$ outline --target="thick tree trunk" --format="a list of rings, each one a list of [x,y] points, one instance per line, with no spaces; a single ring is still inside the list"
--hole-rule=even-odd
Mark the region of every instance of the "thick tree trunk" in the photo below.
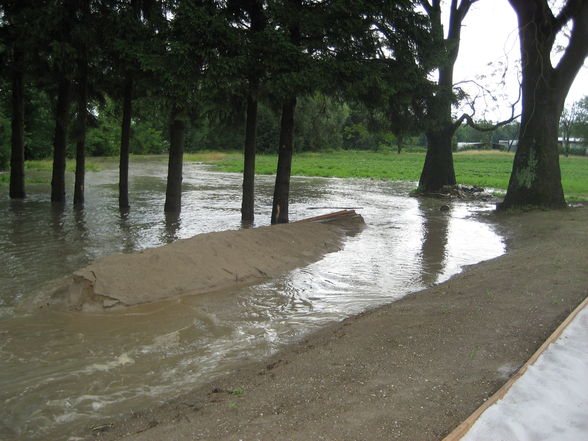
[[[453,80],[453,62],[440,69],[439,80],[439,90],[436,96],[432,97],[429,106],[426,135],[427,141],[427,153],[419,181],[419,191],[426,193],[435,193],[440,191],[444,185],[456,185],[456,178],[453,164],[452,149],[452,138],[457,128],[452,119],[451,111]]]
[[[294,119],[296,103],[296,98],[292,97],[285,102],[282,107],[282,111],[280,131],[280,140],[277,169],[274,193],[271,220],[271,224],[284,223],[289,223],[288,211],[289,209],[289,196],[291,169],[294,139]]]
[[[15,199],[21,199],[26,197],[25,188],[25,176],[24,167],[25,163],[24,146],[24,90],[23,53],[16,46],[14,52],[12,80],[12,117],[11,126],[12,130],[11,141],[10,180],[9,197]]]
[[[419,190],[425,193],[434,193],[440,191],[445,185],[455,185],[456,181],[452,153],[452,145],[453,127],[450,126],[440,130],[432,130],[426,133],[427,141],[427,151],[425,161],[419,182]]]
[[[125,81],[123,103],[123,112],[121,128],[120,160],[119,165],[119,208],[124,211],[129,209],[128,181],[129,171],[130,138],[131,134],[132,105],[133,83],[133,77],[129,72]]]
[[[55,116],[54,149],[51,189],[51,201],[61,203],[65,202],[65,173],[66,161],[67,139],[67,132],[69,120],[69,115],[71,88],[71,81],[65,77],[59,80],[57,102]]]
[[[243,190],[241,213],[241,220],[245,223],[252,223],[254,220],[254,194],[256,143],[257,112],[258,106],[257,100],[251,93],[247,99],[247,114],[245,138],[244,153]]]
[[[521,126],[516,154],[505,200],[498,208],[503,209],[528,206],[536,206],[548,208],[557,208],[566,206],[561,180],[558,143],[558,126],[567,93],[588,52],[588,2],[567,2],[562,9],[563,16],[554,17],[547,3],[542,0],[509,0],[517,14],[521,49],[522,81],[522,107]],[[568,19],[574,20],[568,45],[556,67],[552,66],[550,56],[557,34]]]
[[[559,163],[558,139],[558,128],[559,114],[553,114],[554,103],[549,103],[550,99],[545,99],[549,91],[544,91],[542,103],[535,107],[532,113],[524,111],[522,126],[507,193],[504,202],[500,205],[500,209],[528,206],[538,206],[550,208],[565,207],[565,202],[563,190],[561,183],[561,175]]]
[[[452,155],[452,139],[457,127],[452,120],[451,108],[454,97],[453,90],[453,73],[459,50],[462,23],[475,0],[452,0],[449,7],[450,13],[447,37],[444,37],[441,8],[441,2],[436,1],[426,9],[432,25],[432,33],[437,42],[444,52],[439,68],[438,89],[435,96],[431,97],[428,107],[428,117],[426,133],[427,139],[427,154],[419,182],[419,190],[425,193],[437,193],[444,185],[456,185],[456,180]]]
[[[76,133],[77,137],[76,146],[76,164],[73,202],[74,206],[79,208],[83,206],[85,198],[84,194],[85,184],[85,157],[86,145],[85,145],[87,125],[87,111],[88,91],[87,64],[85,60],[80,63],[80,72],[77,108],[77,122]]]
[[[170,127],[170,144],[166,198],[164,212],[181,212],[181,207],[182,174],[184,141],[185,129],[185,122],[177,112],[173,112]]]

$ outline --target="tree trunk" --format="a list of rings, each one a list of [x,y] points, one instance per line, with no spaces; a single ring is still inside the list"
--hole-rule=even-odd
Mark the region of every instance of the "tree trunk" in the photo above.
[[[15,45],[14,52],[12,82],[12,117],[11,126],[12,130],[11,141],[10,180],[9,197],[15,199],[21,199],[26,197],[25,188],[25,177],[24,166],[25,162],[24,147],[24,83],[23,60],[24,56],[21,50]]]
[[[425,161],[419,182],[418,190],[428,193],[432,193],[439,192],[445,185],[455,185],[456,181],[452,153],[452,145],[453,127],[449,126],[444,129],[427,131],[426,135],[427,139],[427,151]]]
[[[504,209],[527,206],[540,206],[550,208],[556,208],[565,206],[559,162],[558,135],[558,124],[560,113],[556,110],[560,105],[561,98],[555,96],[552,90],[533,87],[533,94],[528,91],[524,95],[533,95],[533,105],[529,106],[523,100],[523,110],[520,134],[508,188],[504,201],[499,208]]]
[[[257,114],[258,108],[257,96],[264,63],[258,62],[263,56],[263,50],[260,46],[260,36],[267,24],[264,8],[265,1],[261,0],[256,0],[248,2],[244,2],[242,6],[249,16],[250,20],[248,51],[249,60],[248,71],[248,83],[249,91],[247,99],[247,115],[244,150],[243,195],[242,194],[241,219],[243,224],[252,224],[254,220],[255,196],[255,169]]]
[[[243,191],[241,213],[241,220],[245,223],[252,223],[254,220],[254,194],[256,143],[257,110],[258,106],[257,99],[250,93],[247,99],[247,113],[244,154]]]
[[[439,79],[439,89],[436,96],[432,97],[429,106],[428,127],[425,133],[427,140],[427,151],[424,165],[419,181],[419,191],[426,193],[437,193],[446,185],[456,185],[456,178],[453,164],[452,149],[452,138],[457,128],[452,120],[451,109],[453,81],[453,63],[440,68]]]
[[[292,97],[285,102],[282,107],[282,111],[280,133],[280,140],[277,169],[274,193],[271,220],[272,224],[289,222],[288,212],[290,180],[294,138],[294,119],[296,103],[296,98]]]
[[[132,74],[128,73],[125,81],[123,103],[123,112],[121,128],[120,163],[119,164],[119,209],[125,211],[129,209],[128,183],[129,169],[130,138],[131,134],[132,105],[133,83],[133,79]]]
[[[509,0],[517,15],[521,50],[522,80],[522,113],[518,144],[508,188],[504,201],[498,208],[503,209],[528,206],[536,206],[548,208],[557,208],[566,206],[561,180],[558,143],[558,126],[566,97],[573,81],[588,54],[588,2],[566,2],[559,16],[554,16],[546,0]],[[557,35],[568,20],[572,21],[568,45],[556,67],[552,67],[550,55]]]
[[[450,6],[449,27],[446,39],[444,35],[441,8],[441,2],[436,1],[426,9],[431,22],[433,37],[443,49],[444,55],[439,66],[439,72],[438,89],[435,96],[430,98],[426,133],[427,141],[427,154],[419,182],[419,190],[426,193],[434,193],[440,191],[444,185],[456,185],[456,180],[452,155],[452,139],[457,127],[452,121],[451,106],[454,98],[453,85],[454,66],[458,56],[459,51],[462,23],[475,0],[452,0]]]
[[[87,125],[87,108],[88,94],[87,61],[83,59],[80,65],[80,71],[77,110],[77,122],[76,133],[77,137],[76,146],[76,164],[74,190],[74,197],[73,202],[74,206],[79,208],[84,205],[85,169],[85,155],[86,145],[85,145]]]
[[[71,83],[69,79],[64,77],[59,80],[58,87],[58,93],[55,117],[54,148],[54,152],[51,187],[51,201],[61,203],[65,202],[65,173],[66,161],[67,139],[67,132],[69,120],[70,95]]]
[[[181,210],[182,171],[185,127],[185,123],[177,111],[173,111],[170,126],[170,144],[166,198],[164,212],[175,212],[179,213]]]

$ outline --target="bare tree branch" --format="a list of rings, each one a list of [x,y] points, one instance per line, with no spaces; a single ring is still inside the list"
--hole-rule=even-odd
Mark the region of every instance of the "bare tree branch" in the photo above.
[[[511,103],[511,116],[505,120],[499,122],[493,125],[489,126],[482,126],[478,124],[472,119],[475,114],[475,101],[469,105],[472,109],[472,113],[470,114],[465,113],[459,118],[455,121],[454,126],[455,131],[465,122],[469,126],[478,131],[485,132],[493,131],[500,127],[510,123],[520,117],[520,114],[515,114],[515,109],[517,105],[521,99],[521,90],[519,87],[519,94],[517,100],[513,103]]]

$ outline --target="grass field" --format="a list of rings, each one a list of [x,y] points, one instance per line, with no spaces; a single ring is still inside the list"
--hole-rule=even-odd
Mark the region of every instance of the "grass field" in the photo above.
[[[337,151],[326,153],[302,153],[294,155],[291,174],[309,176],[370,178],[377,179],[418,181],[424,161],[425,153],[384,153],[360,151]],[[454,164],[458,183],[466,185],[506,190],[511,171],[514,154],[502,152],[484,151],[468,151],[454,154]],[[568,200],[588,200],[588,157],[560,157],[564,191]],[[213,161],[201,160],[205,162],[213,162],[217,169],[230,172],[243,172],[242,155],[238,153],[225,153],[223,157],[216,157]],[[262,174],[275,174],[277,155],[258,155],[256,163],[256,172]]]
[[[425,153],[406,153],[355,151],[341,151],[295,154],[292,166],[292,175],[351,178],[366,178],[390,180],[418,181],[424,161]],[[513,154],[493,151],[469,151],[454,153],[454,163],[458,182],[465,185],[478,186],[500,190],[506,190],[512,167]],[[568,201],[588,200],[588,157],[562,157],[560,161],[564,191]],[[184,161],[202,162],[212,164],[217,170],[241,173],[243,168],[243,160],[241,152],[224,152],[206,151],[193,154],[185,154]],[[26,165],[27,182],[50,182],[51,160],[44,161],[28,161]],[[257,155],[256,172],[260,174],[274,174],[276,169],[277,155]],[[86,165],[88,171],[98,171],[105,168],[117,167],[118,158],[91,158]],[[8,183],[9,175],[5,173],[0,175],[0,185]],[[74,161],[68,161],[68,171],[72,172],[75,165]],[[158,156],[161,161],[167,160],[165,156]]]

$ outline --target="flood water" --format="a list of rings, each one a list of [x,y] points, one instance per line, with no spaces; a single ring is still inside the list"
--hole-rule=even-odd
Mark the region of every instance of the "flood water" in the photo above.
[[[292,178],[290,220],[313,216],[343,208],[355,208],[364,218],[368,227],[358,235],[347,238],[342,251],[325,256],[322,260],[272,281],[231,292],[183,298],[106,313],[49,312],[22,314],[13,307],[43,284],[70,273],[103,255],[132,252],[206,232],[240,228],[240,175],[212,172],[205,165],[185,164],[183,210],[179,219],[166,219],[163,210],[167,164],[159,160],[144,160],[131,164],[131,211],[125,216],[118,211],[116,169],[87,174],[85,210],[75,213],[69,204],[62,210],[50,206],[48,188],[30,188],[26,201],[11,201],[5,196],[0,199],[0,413],[0,440],[74,440],[73,433],[125,413],[154,405],[231,370],[246,360],[260,359],[325,324],[396,299],[445,280],[465,266],[503,254],[505,243],[490,225],[472,214],[494,208],[484,203],[451,202],[449,211],[440,211],[441,201],[423,201],[406,196],[415,184],[350,179]],[[256,226],[269,224],[274,177],[258,177]]]

